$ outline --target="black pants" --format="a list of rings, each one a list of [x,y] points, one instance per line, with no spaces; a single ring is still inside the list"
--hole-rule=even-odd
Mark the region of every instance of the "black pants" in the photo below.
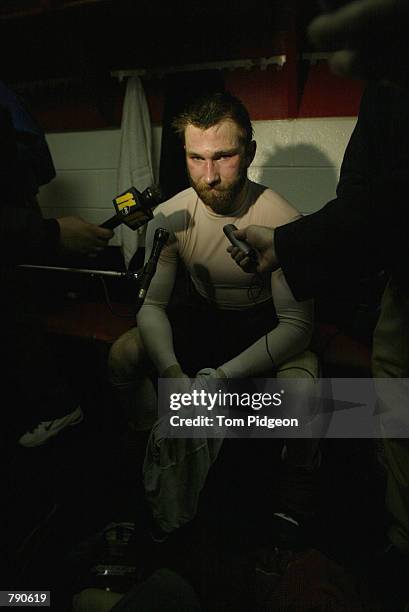
[[[183,303],[169,306],[168,313],[172,328],[176,356],[186,374],[193,376],[203,367],[216,368],[239,354],[258,339],[272,330],[277,325],[278,321],[273,302],[269,301],[265,303],[253,306],[245,310],[223,310],[214,305],[210,304],[197,293],[190,284],[188,297]]]

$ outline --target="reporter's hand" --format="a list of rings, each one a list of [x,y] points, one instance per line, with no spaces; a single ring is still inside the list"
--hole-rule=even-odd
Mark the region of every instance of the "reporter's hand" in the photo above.
[[[274,229],[263,226],[251,225],[246,228],[234,231],[234,234],[238,239],[246,241],[256,252],[257,256],[257,262],[256,264],[248,257],[243,254],[238,247],[230,246],[227,249],[233,259],[241,266],[244,271],[251,273],[273,271],[279,267],[279,263],[276,256],[274,246]]]
[[[82,255],[95,256],[107,246],[109,241],[114,235],[111,230],[89,223],[80,217],[71,216],[57,219],[60,227],[60,245],[63,250],[68,252]]]
[[[308,30],[309,38],[316,47],[334,51],[330,61],[330,66],[335,73],[347,76],[375,79],[386,79],[399,85],[408,86],[407,65],[407,55],[409,47],[409,0],[356,0],[335,11],[321,15],[312,21]]]

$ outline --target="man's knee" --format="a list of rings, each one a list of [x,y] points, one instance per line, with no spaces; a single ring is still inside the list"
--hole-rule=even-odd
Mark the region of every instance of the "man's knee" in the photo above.
[[[143,345],[137,328],[132,328],[115,341],[110,350],[108,358],[108,367],[110,380],[115,384],[130,382],[134,380],[138,368],[143,360]]]
[[[157,400],[155,388],[150,378],[151,368],[151,362],[147,359],[141,338],[137,329],[133,328],[117,339],[111,348],[108,359],[109,376],[112,385],[115,390],[119,406],[127,417],[129,425],[133,431],[149,431],[157,417]]]

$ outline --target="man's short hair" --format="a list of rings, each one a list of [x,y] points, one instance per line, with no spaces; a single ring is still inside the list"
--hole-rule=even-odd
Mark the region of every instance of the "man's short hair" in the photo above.
[[[205,95],[197,99],[173,120],[172,127],[184,142],[185,131],[189,124],[204,130],[209,128],[224,120],[230,119],[240,127],[243,133],[242,139],[246,145],[251,142],[253,135],[253,130],[248,111],[240,100],[228,92],[218,92]]]

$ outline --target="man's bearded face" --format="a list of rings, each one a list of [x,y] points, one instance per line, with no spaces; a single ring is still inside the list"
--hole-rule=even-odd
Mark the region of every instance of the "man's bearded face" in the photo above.
[[[242,140],[242,134],[240,128],[232,120],[225,120],[205,130],[189,124],[185,132],[185,141],[187,165],[190,183],[202,201],[217,214],[226,215],[235,210],[240,203],[240,197],[246,182],[249,159],[246,147]]]

